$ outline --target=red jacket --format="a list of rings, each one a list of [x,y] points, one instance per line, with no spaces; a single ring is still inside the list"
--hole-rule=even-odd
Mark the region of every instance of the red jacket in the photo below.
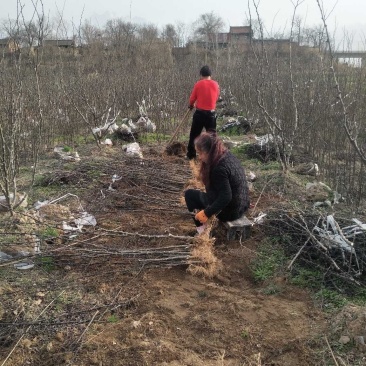
[[[215,110],[217,101],[219,97],[219,87],[218,83],[214,80],[210,79],[201,79],[195,84],[190,97],[189,103],[192,107],[194,104],[197,109],[206,110]]]

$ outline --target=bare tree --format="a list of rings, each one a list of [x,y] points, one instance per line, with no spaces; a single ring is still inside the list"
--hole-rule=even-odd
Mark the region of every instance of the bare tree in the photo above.
[[[345,99],[345,96],[341,88],[339,78],[334,63],[335,63],[334,52],[331,45],[331,40],[327,24],[327,16],[322,5],[319,0],[317,2],[321,15],[324,27],[324,31],[330,55],[330,68],[332,72],[334,83],[334,87],[336,94],[337,103],[340,107],[340,114],[337,122],[344,132],[348,140],[355,150],[361,160],[362,164],[366,164],[366,150],[364,141],[361,141],[361,137],[365,126],[355,119],[353,114],[348,113],[351,105],[347,106]]]
[[[222,30],[225,24],[222,18],[216,15],[212,12],[209,13],[201,14],[196,22],[195,27],[195,33],[198,39],[205,41],[206,43],[215,39],[215,35]]]
[[[120,19],[112,20],[107,21],[105,28],[105,40],[106,44],[116,48],[126,49],[129,50],[137,35],[138,26],[130,22],[126,22]]]
[[[304,28],[302,31],[302,36],[301,38],[302,44],[313,48],[317,48],[320,52],[321,51],[326,49],[326,42],[327,42],[325,30],[323,26],[319,25],[311,28]]]
[[[178,35],[174,25],[170,24],[167,24],[163,29],[163,30],[161,33],[161,38],[165,41],[169,43],[172,47],[177,47],[179,46]]]
[[[138,26],[137,32],[139,39],[144,42],[152,42],[157,40],[159,35],[159,33],[158,29],[155,25],[151,24],[146,24],[148,25],[143,25],[139,27]]]
[[[0,132],[0,188],[6,200],[7,207],[12,215],[15,208],[22,204],[32,187],[37,167],[44,121],[43,110],[43,98],[40,84],[39,65],[39,58],[32,59],[31,69],[27,68],[27,64],[22,62],[21,57],[9,63],[1,63],[3,69],[1,73],[2,77],[0,82],[1,86]],[[25,21],[21,5],[17,18],[13,23],[9,21],[11,36],[23,36],[29,46],[35,42],[43,39],[47,29],[43,8],[43,3],[39,2],[34,7],[33,19],[29,22]],[[31,161],[32,171],[32,178],[22,197],[18,193],[18,185],[19,169],[23,151],[27,151],[26,160]]]
[[[187,28],[186,24],[182,22],[178,22],[176,25],[177,41],[177,46],[180,47],[186,45],[187,41]]]
[[[103,31],[99,28],[94,25],[92,25],[89,21],[85,21],[82,25],[80,30],[81,40],[81,44],[90,46],[96,43],[100,43],[103,39]]]

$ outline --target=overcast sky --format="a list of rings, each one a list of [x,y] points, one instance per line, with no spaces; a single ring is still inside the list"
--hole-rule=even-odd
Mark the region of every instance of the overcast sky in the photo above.
[[[116,18],[139,23],[151,23],[161,27],[167,24],[176,24],[182,22],[188,25],[198,19],[201,14],[212,12],[223,19],[227,26],[227,32],[229,26],[245,25],[249,15],[248,2],[253,5],[253,0],[42,0],[45,12],[52,17],[62,14],[64,19],[75,24],[79,24],[81,20],[89,20],[93,23],[102,27],[107,20]],[[339,39],[347,29],[347,35],[352,35],[356,40],[354,49],[365,49],[364,40],[366,36],[366,0],[319,0],[328,16],[327,24],[332,32],[337,29]],[[259,13],[269,33],[281,32],[285,27],[289,27],[294,10],[293,3],[298,0],[254,0],[258,5]],[[17,9],[17,4],[22,4],[25,17],[30,19],[33,8],[32,2],[37,4],[37,0],[3,0],[0,9],[0,19],[16,19]],[[306,20],[306,26],[310,27],[321,23],[320,13],[316,0],[303,0],[298,7],[297,14]],[[252,19],[255,17],[255,10],[251,4]]]

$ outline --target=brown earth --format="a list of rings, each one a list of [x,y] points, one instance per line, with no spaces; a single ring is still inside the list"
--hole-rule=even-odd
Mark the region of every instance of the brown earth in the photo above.
[[[71,192],[81,198],[75,205],[74,195],[58,202],[77,214],[78,205],[96,217],[96,227],[85,227],[73,237],[61,229],[61,218],[51,214],[60,233],[58,238],[44,240],[41,245],[42,259],[33,258],[36,264],[34,269],[21,271],[13,268],[12,263],[0,266],[2,282],[0,289],[1,298],[0,317],[2,324],[0,356],[1,365],[124,365],[206,366],[273,365],[289,366],[300,365],[324,365],[331,358],[325,342],[327,318],[314,304],[309,293],[288,283],[285,276],[266,283],[254,283],[250,266],[256,254],[256,249],[264,234],[260,226],[253,226],[251,238],[227,241],[225,229],[217,222],[212,229],[212,237],[204,241],[216,259],[214,272],[204,272],[208,265],[192,256],[192,251],[201,245],[199,238],[195,237],[195,227],[182,202],[182,194],[185,187],[194,185],[193,165],[178,156],[166,156],[160,148],[144,147],[144,160],[126,157],[120,149],[107,147],[100,151],[94,146],[88,152],[80,153],[82,161],[60,169],[49,166],[53,182],[63,181],[59,196]],[[17,217],[19,231],[27,225],[45,226],[31,209],[22,217]],[[253,189],[252,202],[261,196],[256,208],[265,212],[269,199]],[[113,173],[123,178],[112,182]],[[31,217],[26,224],[24,217]],[[96,173],[92,180],[91,171]]]

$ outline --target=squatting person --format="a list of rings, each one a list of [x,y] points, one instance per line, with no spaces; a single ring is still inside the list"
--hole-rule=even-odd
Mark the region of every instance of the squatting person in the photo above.
[[[199,176],[205,187],[205,192],[194,189],[189,189],[185,191],[185,199],[187,207],[190,212],[196,212],[194,219],[197,227],[206,223],[211,216],[216,215],[220,221],[226,222],[235,220],[241,217],[248,209],[250,205],[248,182],[247,181],[245,171],[239,159],[235,156],[226,148],[221,140],[217,137],[216,132],[203,132],[194,140],[195,148],[197,152],[199,161],[201,162]]]

